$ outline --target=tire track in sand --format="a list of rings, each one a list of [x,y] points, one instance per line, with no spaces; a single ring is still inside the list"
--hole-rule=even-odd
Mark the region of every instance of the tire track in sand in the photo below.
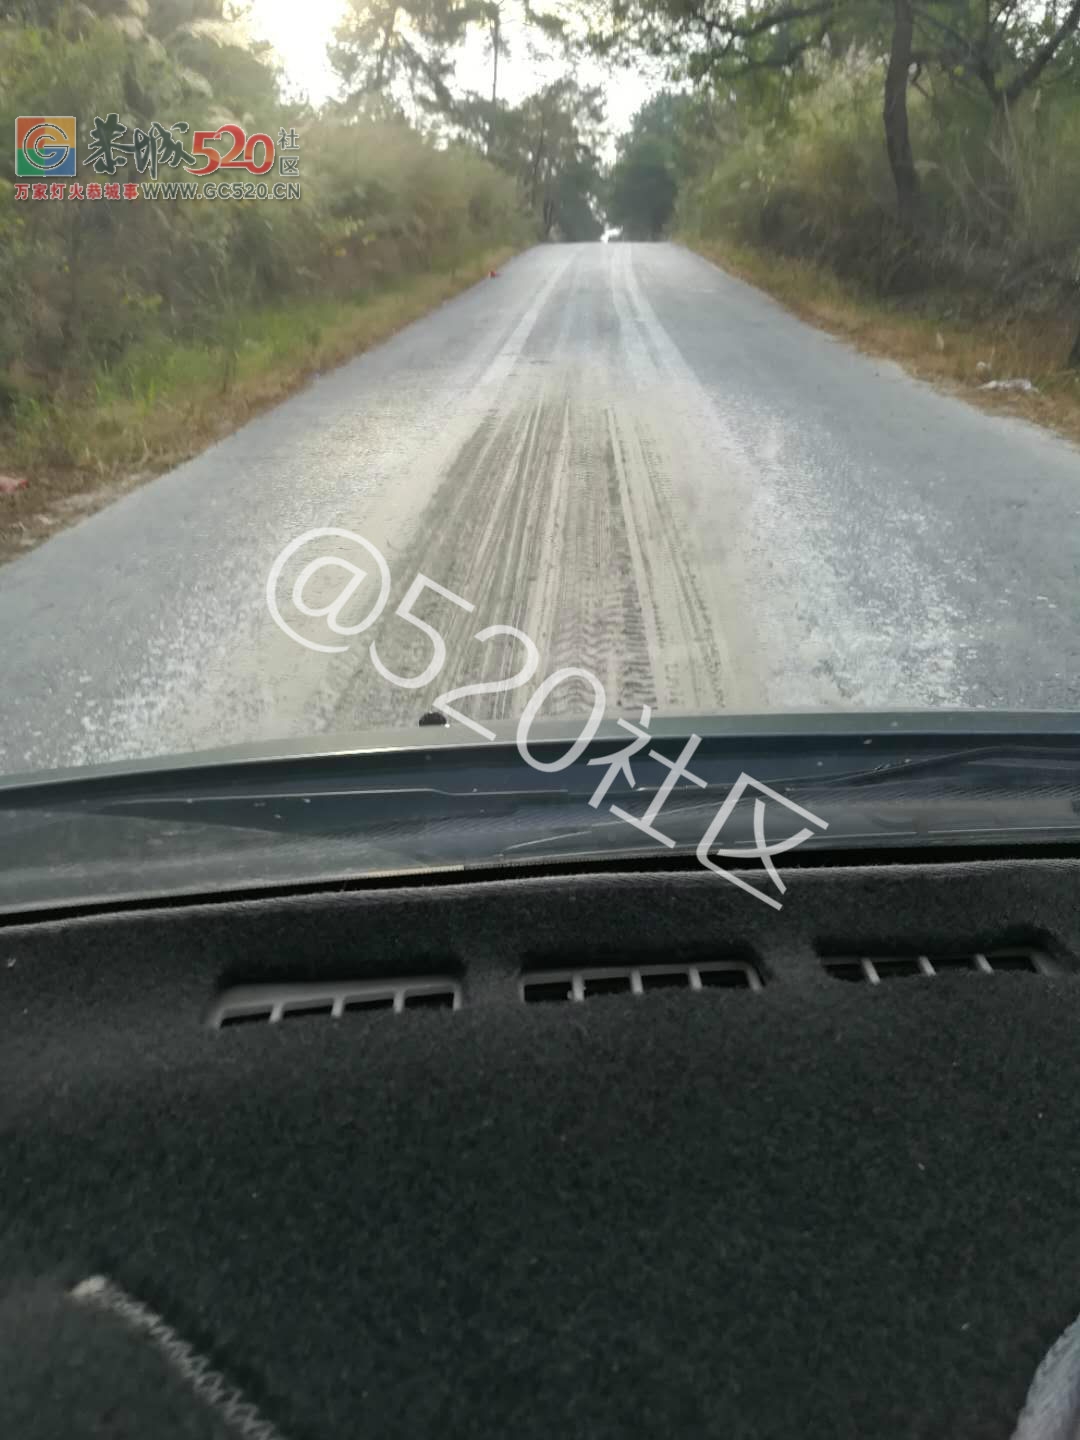
[[[521,645],[508,636],[480,643],[472,637],[488,625],[513,625],[535,640],[542,662],[534,678],[517,690],[469,697],[462,709],[478,720],[517,716],[538,681],[556,668],[577,667],[593,672],[605,687],[608,711],[637,715],[643,704],[669,711],[723,708],[728,661],[714,600],[699,586],[690,531],[672,475],[670,421],[657,426],[657,395],[663,400],[673,383],[642,336],[644,323],[622,265],[611,266],[612,286],[596,286],[594,268],[605,257],[582,251],[565,271],[488,408],[451,461],[409,541],[393,558],[394,591],[374,634],[382,662],[403,676],[420,673],[431,658],[430,641],[391,612],[417,571],[473,603],[471,614],[436,594],[424,594],[415,612],[444,635],[449,659],[440,677],[423,689],[401,690],[374,673],[363,651],[336,710],[337,724],[414,723],[439,695],[458,685],[493,682],[516,673],[526,661]],[[592,686],[575,679],[561,685],[544,707],[549,715],[584,713],[593,707]],[[683,408],[705,398],[682,395]]]

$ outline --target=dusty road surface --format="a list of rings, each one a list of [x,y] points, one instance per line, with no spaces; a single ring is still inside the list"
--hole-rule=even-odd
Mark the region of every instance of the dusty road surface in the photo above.
[[[204,453],[0,570],[0,771],[10,772],[329,732],[347,737],[375,724],[411,724],[446,690],[515,675],[530,659],[525,641],[502,633],[476,640],[489,626],[513,626],[535,641],[540,664],[528,684],[458,701],[474,717],[517,715],[541,677],[562,666],[591,670],[604,685],[609,711],[713,712],[816,707],[1080,707],[1080,451],[1027,425],[979,413],[801,324],[768,299],[675,245],[536,247],[478,286]],[[391,584],[382,616],[361,634],[334,636],[321,616],[297,616],[290,596],[305,564],[335,554],[369,571],[337,618],[341,626],[362,621],[379,586],[376,568],[353,540],[328,539],[302,547],[286,565],[276,592],[306,638],[349,647],[329,654],[288,639],[268,613],[267,576],[281,548],[315,526],[358,531],[385,555]],[[429,637],[394,611],[419,572],[472,605],[471,611],[426,586],[415,611],[446,637],[447,663],[431,683],[410,689],[384,678],[370,656],[405,680],[421,674],[433,656]],[[324,565],[299,592],[311,610],[332,603],[352,573]],[[586,709],[593,697],[584,680],[556,690],[544,713]]]

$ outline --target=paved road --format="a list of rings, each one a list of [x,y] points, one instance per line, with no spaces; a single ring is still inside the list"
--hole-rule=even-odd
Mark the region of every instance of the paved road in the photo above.
[[[803,325],[763,296],[675,245],[541,247],[206,452],[0,570],[0,770],[10,771],[200,748],[239,741],[409,724],[447,687],[496,680],[522,668],[526,646],[512,637],[472,638],[487,625],[514,625],[536,642],[541,666],[526,688],[470,697],[461,707],[476,717],[515,715],[539,678],[560,666],[584,667],[603,681],[610,710],[687,711],[941,706],[1080,707],[1080,451],[1019,422],[985,416]],[[276,554],[293,538],[319,525],[359,531],[384,552],[393,582],[383,617],[341,654],[314,653],[289,639],[270,620],[264,586]],[[446,636],[449,660],[437,681],[410,691],[381,678],[367,654],[372,637],[384,666],[404,676],[420,673],[432,654],[426,637],[392,612],[418,571],[474,605],[471,614],[429,590],[416,609]],[[324,567],[302,593],[309,606],[328,604],[347,576]],[[556,690],[546,713],[584,708],[592,699],[584,680]],[[302,565],[333,546],[303,549],[283,572],[283,604]],[[341,622],[359,622],[376,582],[372,574],[356,592]],[[301,618],[307,638],[334,640],[321,619]],[[345,541],[337,552],[362,565],[365,556]]]

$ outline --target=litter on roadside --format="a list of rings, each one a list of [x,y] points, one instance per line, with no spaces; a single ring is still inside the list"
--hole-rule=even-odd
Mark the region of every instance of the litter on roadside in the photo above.
[[[993,380],[982,384],[979,388],[983,390],[997,390],[1018,391],[1034,393],[1038,393],[1037,387],[1028,379],[1023,378],[1003,380]]]

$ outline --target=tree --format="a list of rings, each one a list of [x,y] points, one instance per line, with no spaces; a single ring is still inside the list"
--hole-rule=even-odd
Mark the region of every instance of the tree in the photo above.
[[[573,78],[563,78],[528,97],[520,106],[506,109],[501,115],[498,139],[493,158],[498,165],[518,178],[530,209],[537,215],[542,237],[549,238],[557,226],[566,239],[593,239],[602,229],[597,213],[601,182],[600,148],[603,138],[604,106],[600,87],[581,87]]]
[[[897,218],[904,229],[917,230],[920,212],[918,171],[911,144],[908,117],[908,92],[913,72],[934,70],[950,83],[980,87],[997,111],[1006,110],[1043,77],[1059,56],[1067,55],[1080,27],[1080,0],[1071,0],[1060,13],[1056,4],[1042,10],[1025,0],[945,0],[893,0],[888,10],[877,0],[767,0],[749,7],[741,0],[608,0],[592,31],[592,45],[598,52],[629,60],[640,49],[668,60],[674,74],[727,86],[761,71],[792,73],[816,52],[839,53],[855,42],[887,58],[882,109],[884,138],[895,189]]]
[[[658,240],[667,227],[674,211],[677,186],[670,159],[670,151],[659,137],[646,134],[632,138],[612,170],[608,220],[621,228],[628,239]]]
[[[488,142],[489,152],[494,149],[495,127],[498,99],[498,69],[504,0],[488,0],[485,9],[490,31],[490,41],[492,56],[491,116]]]
[[[597,207],[598,177],[597,169],[591,158],[573,161],[562,170],[554,188],[554,225],[563,239],[570,242],[595,241],[602,235],[604,226]]]
[[[492,74],[490,105],[487,117],[487,139],[489,155],[494,149],[496,128],[499,114],[498,77],[500,56],[509,54],[505,32],[508,26],[519,25],[538,31],[553,39],[563,40],[564,23],[560,18],[549,13],[536,11],[527,0],[478,0],[476,15],[487,30],[487,49],[491,56]]]
[[[451,86],[454,54],[481,13],[476,5],[443,0],[350,0],[348,12],[335,33],[335,43],[329,47],[331,62],[346,86],[345,109],[355,112],[384,108],[388,97],[396,107],[407,99],[423,112],[453,118],[458,107]]]
[[[893,28],[885,77],[883,115],[886,148],[896,193],[897,217],[902,230],[913,233],[918,227],[920,203],[920,186],[911,145],[907,102],[908,82],[912,62],[914,19],[912,0],[892,0]]]

